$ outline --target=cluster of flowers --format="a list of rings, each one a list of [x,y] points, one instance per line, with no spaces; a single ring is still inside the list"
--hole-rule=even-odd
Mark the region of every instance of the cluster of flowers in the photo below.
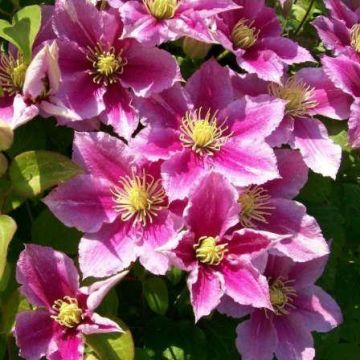
[[[60,124],[74,128],[73,161],[84,169],[84,173],[54,189],[43,201],[66,226],[75,227],[84,233],[79,246],[79,266],[84,277],[110,278],[80,289],[78,274],[71,259],[51,249],[33,245],[26,246],[18,263],[17,279],[29,301],[38,309],[18,314],[15,332],[21,355],[27,359],[77,359],[83,356],[82,334],[122,330],[114,323],[93,312],[108,290],[118,282],[137,259],[152,274],[163,275],[174,265],[189,273],[187,281],[196,321],[216,310],[238,319],[250,313],[250,319],[240,323],[237,329],[237,347],[244,360],[272,360],[274,352],[279,360],[313,359],[315,355],[311,331],[327,332],[342,322],[341,311],[332,298],[314,284],[323,272],[330,250],[316,221],[295,198],[307,181],[308,169],[335,179],[341,160],[341,148],[332,141],[317,115],[339,120],[350,118],[351,143],[359,146],[360,92],[360,37],[359,12],[337,0],[327,1],[332,17],[316,19],[315,24],[322,39],[336,57],[322,59],[324,68],[307,67],[288,77],[288,65],[315,61],[308,51],[281,35],[281,27],[273,9],[266,7],[263,0],[160,0],[91,2],[84,0],[57,0],[55,7],[43,7],[42,26],[35,43],[32,60],[28,65],[12,47],[7,55],[1,55],[0,82],[5,94],[0,98],[0,114],[14,129],[40,113],[43,117],[55,116]],[[235,55],[239,66],[247,74],[239,74],[210,58],[183,84],[178,66],[171,54],[157,46],[183,37],[190,38],[192,46],[217,43]],[[112,126],[115,136],[99,131],[101,123]]]

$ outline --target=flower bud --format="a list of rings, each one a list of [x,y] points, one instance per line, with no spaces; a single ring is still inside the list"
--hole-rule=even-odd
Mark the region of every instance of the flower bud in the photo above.
[[[13,140],[13,132],[11,128],[3,121],[0,120],[0,151],[3,151],[9,149],[12,144]]]
[[[185,54],[192,59],[202,59],[206,57],[211,47],[211,44],[208,44],[189,37],[185,37],[183,41],[183,43],[182,47]]]

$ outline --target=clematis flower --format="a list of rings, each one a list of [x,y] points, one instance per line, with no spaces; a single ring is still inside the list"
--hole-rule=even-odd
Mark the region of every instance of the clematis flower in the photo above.
[[[147,127],[138,134],[131,144],[134,151],[152,161],[165,160],[161,168],[165,188],[170,200],[186,198],[192,186],[211,169],[225,175],[234,185],[241,186],[263,183],[279,176],[273,151],[265,140],[278,126],[284,114],[284,101],[266,95],[254,98],[247,97],[234,101],[234,95],[228,69],[222,67],[214,60],[209,60],[189,79],[184,89],[177,86],[138,104],[141,117],[146,121]]]
[[[156,48],[145,47],[133,39],[119,40],[123,32],[123,24],[117,11],[113,9],[101,11],[85,0],[58,0],[55,5],[54,28],[58,36],[59,52],[59,63],[62,75],[62,82],[58,96],[69,109],[76,114],[71,120],[78,121],[85,119],[91,119],[97,116],[106,124],[111,125],[118,134],[128,139],[138,126],[138,119],[133,104],[133,93],[137,96],[148,96],[153,93],[159,92],[171,86],[180,78],[178,67],[174,58],[168,52]]]
[[[268,285],[265,279],[255,268],[251,263],[251,255],[262,253],[283,237],[266,232],[245,229],[231,233],[227,231],[238,222],[239,206],[236,191],[221,174],[211,173],[201,180],[189,197],[189,201],[184,213],[186,230],[180,233],[177,240],[164,246],[163,250],[169,251],[169,255],[177,267],[190,273],[187,282],[195,315],[196,321],[209,314],[219,303],[223,295],[227,294],[238,303],[261,308],[271,308]]]
[[[143,161],[135,161],[124,144],[119,140],[104,133],[75,133],[73,160],[85,170],[86,174],[77,177],[59,186],[48,195],[44,201],[50,209],[65,225],[76,228],[85,233],[79,244],[79,261],[81,270],[85,277],[93,276],[97,277],[108,276],[123,270],[139,257],[144,267],[156,274],[163,274],[168,270],[169,264],[168,258],[156,249],[176,236],[178,222],[169,210],[167,196],[163,188],[160,173],[160,167],[158,163],[151,164]]]
[[[279,360],[312,360],[316,356],[311,331],[327,332],[339,325],[342,321],[341,310],[333,299],[323,290],[314,284],[323,272],[328,257],[320,258],[309,262],[297,263],[286,257],[269,256],[268,262],[265,271],[270,287],[270,297],[273,310],[263,309],[254,309],[238,305],[229,298],[224,298],[218,310],[223,313],[236,318],[244,316],[250,313],[250,319],[242,322],[237,328],[237,334],[236,345],[241,355],[243,360],[272,360],[274,353]]]
[[[80,288],[78,272],[72,260],[66,255],[51,248],[29,244],[21,254],[17,264],[16,278],[21,285],[20,290],[36,309],[18,313],[16,318],[15,335],[17,344],[20,349],[20,355],[27,360],[39,359],[45,356],[50,360],[61,359],[83,359],[84,345],[83,335],[98,333],[120,332],[124,331],[115,322],[94,312],[110,289],[125,276],[127,271],[105,280],[96,282],[89,286]]]
[[[341,148],[330,139],[326,128],[321,121],[313,117],[319,115],[338,120],[348,119],[351,98],[335,87],[323,70],[316,68],[303,68],[293,76],[283,79],[282,84],[261,82],[261,80],[254,80],[252,75],[243,77],[235,75],[232,80],[238,97],[248,93],[252,95],[267,93],[273,96],[287,101],[284,118],[280,125],[267,140],[273,146],[279,146],[283,144],[288,144],[294,149],[299,149],[307,166],[317,173],[335,178],[341,162]]]
[[[355,57],[358,61],[360,58],[360,12],[359,10],[360,4],[359,0],[342,1],[340,0],[330,0],[325,2],[326,7],[331,11],[331,17],[319,16],[313,22],[314,27],[317,29],[318,33],[326,48],[327,48],[333,51],[335,55],[344,54],[351,57]]]
[[[351,106],[350,110],[349,127],[349,142],[352,147],[356,148],[360,148],[360,67],[359,62],[352,59],[346,56],[340,56],[336,58],[325,57],[322,58],[324,70],[336,87],[337,87],[347,94],[351,95],[353,97],[354,101]]]
[[[230,0],[134,0],[130,0],[119,6],[120,13],[124,23],[124,36],[135,38],[142,43],[153,45],[158,45],[167,41],[173,41],[181,37],[186,36],[193,38],[200,41],[213,42],[212,36],[209,30],[214,24],[214,16],[218,14],[239,7]]]
[[[238,65],[249,73],[255,73],[262,79],[279,83],[288,65],[306,62],[314,60],[310,53],[296,43],[286,38],[281,36],[281,26],[274,10],[266,6],[264,0],[234,0],[241,8],[219,14],[217,18],[217,30],[214,35],[215,39],[227,50],[235,55]]]
[[[329,254],[329,249],[315,218],[307,214],[305,206],[298,202],[291,199],[298,195],[301,189],[306,183],[308,175],[308,169],[303,161],[299,152],[287,149],[278,149],[275,152],[281,178],[272,180],[262,185],[250,186],[238,189],[239,191],[238,202],[241,208],[240,213],[240,225],[245,228],[250,228],[267,231],[272,233],[292,236],[277,243],[271,251],[288,256],[295,261],[302,262],[311,260]]]

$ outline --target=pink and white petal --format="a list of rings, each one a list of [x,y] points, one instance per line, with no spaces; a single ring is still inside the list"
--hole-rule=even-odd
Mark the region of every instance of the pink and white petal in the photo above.
[[[351,112],[348,125],[349,127],[349,142],[352,147],[356,148],[360,148],[360,99],[355,99],[355,100],[351,107]]]
[[[190,291],[190,296],[195,316],[195,323],[201,318],[210,314],[219,304],[224,292],[224,285],[222,276],[218,273],[210,270],[204,267],[196,267],[190,274],[187,281],[188,287]]]
[[[116,185],[121,177],[131,173],[131,165],[133,158],[128,152],[125,144],[120,140],[105,133],[97,132],[99,133],[75,133],[73,149],[73,160],[95,177],[100,177],[106,179]]]
[[[26,123],[36,117],[39,113],[39,108],[37,105],[33,104],[28,104],[23,97],[19,94],[15,96],[13,106],[13,117],[10,123],[10,127],[14,129]]]
[[[234,98],[232,84],[231,84],[229,71],[227,68],[223,67],[214,59],[210,59],[201,66],[199,70],[192,75],[186,83],[185,88],[190,95],[195,108],[202,108],[205,112],[209,110],[213,111],[217,111],[226,107]]]
[[[272,180],[265,184],[264,187],[273,197],[277,197],[291,199],[297,196],[302,188],[306,183],[308,179],[308,169],[302,158],[300,152],[288,149],[276,149],[275,153],[281,178]]]
[[[42,5],[41,8],[41,26],[39,32],[36,37],[35,40],[33,47],[34,49],[39,46],[44,42],[48,40],[52,40],[56,38],[56,35],[53,30],[52,23],[54,11],[54,6],[48,5]]]
[[[268,94],[268,84],[263,80],[258,78],[256,74],[239,74],[235,71],[229,70],[234,91],[235,98],[239,99],[246,95],[254,97],[261,95]]]
[[[186,14],[195,12],[203,18],[211,17],[226,11],[233,10],[241,7],[235,3],[231,1],[225,0],[186,0],[181,2],[178,9],[178,13],[186,13]]]
[[[14,111],[14,107],[13,105],[14,101],[14,97],[4,93],[3,96],[0,96],[0,118],[8,124],[8,126],[13,126],[12,122]]]
[[[313,88],[313,94],[311,98],[313,100],[318,104],[316,106],[308,110],[308,115],[320,115],[334,119],[341,120],[349,118],[350,108],[352,101],[351,97],[335,87],[334,85],[326,75],[322,69],[318,68],[305,68],[297,71],[296,77],[304,82],[308,85]]]
[[[207,170],[202,160],[198,158],[189,150],[184,150],[180,153],[177,153],[163,163],[161,168],[163,181],[163,185],[167,193],[170,202],[187,198],[192,190],[201,178],[206,174]]]
[[[294,136],[294,142],[292,147],[299,149],[307,166],[315,172],[335,179],[340,166],[342,152],[340,146],[336,144],[329,138],[327,130],[321,121],[313,118],[297,118],[295,121]]]
[[[91,311],[95,310],[100,304],[104,298],[112,288],[116,286],[118,282],[122,280],[128,273],[128,271],[125,271],[110,277],[105,280],[98,281],[94,283],[88,287],[79,289],[81,292],[88,295],[86,303],[87,303],[87,308]]]
[[[285,116],[278,127],[266,138],[266,142],[273,148],[280,147],[283,145],[289,144],[291,141],[293,137],[294,123],[294,118],[293,118],[289,116]]]
[[[181,79],[180,71],[174,58],[167,51],[152,47],[145,47],[133,39],[125,39],[123,44],[124,48],[124,56],[128,62],[124,68],[124,72],[121,76],[121,82],[124,86],[132,88],[137,96],[146,97],[154,93],[159,93],[164,90],[169,88]]]
[[[343,21],[347,24],[348,27],[350,27],[358,22],[358,17],[355,12],[350,9],[344,2],[336,0],[327,0],[325,3],[326,7],[330,10],[333,17]],[[357,0],[354,1],[355,9],[357,5],[358,7]],[[346,1],[348,4],[352,2],[350,1]]]
[[[118,86],[111,86],[104,96],[104,100],[106,109],[100,116],[100,118],[106,125],[111,125],[116,133],[127,140],[129,140],[139,125],[139,117],[136,110],[132,104],[133,99],[129,91]]]
[[[254,311],[254,307],[241,305],[234,301],[230,296],[226,295],[225,294],[222,298],[220,303],[218,307],[217,306],[217,311],[221,313],[222,314],[235,318],[239,319],[250,314]]]
[[[360,97],[360,64],[353,60],[347,57],[342,56],[335,58],[324,56],[322,59],[322,63],[326,74],[334,84],[337,87],[342,90],[346,93],[355,97]]]
[[[278,339],[278,344],[275,353],[279,360],[313,360],[315,356],[315,351],[312,336],[310,330],[305,325],[301,316],[300,315],[292,313],[286,316],[278,316],[275,318],[273,323],[277,333]]]
[[[26,311],[18,313],[16,317],[16,322],[14,334],[16,339],[16,343],[20,350],[19,355],[28,360],[36,360],[45,356],[48,357],[57,350],[57,345],[54,338],[55,327],[56,327],[54,320],[50,318],[50,313],[45,310],[37,310],[35,311]]]
[[[33,305],[51,308],[55,300],[61,299],[65,296],[76,297],[79,286],[79,275],[72,259],[66,255],[51,248],[28,243],[20,255],[17,265],[16,274],[16,280],[21,286],[20,290]]]
[[[103,317],[96,313],[93,313],[90,319],[90,323],[81,324],[78,328],[78,330],[82,332],[81,333],[86,335],[95,334],[106,333],[119,332],[123,332],[123,331],[119,325],[114,321],[107,318]]]
[[[65,183],[60,185],[51,192],[43,201],[55,215],[68,227],[75,227],[83,232],[97,232],[105,222],[112,222],[118,217],[118,213],[114,209],[114,202],[112,192],[113,184],[102,178],[96,178],[90,175],[81,175]]]
[[[257,271],[250,263],[237,261],[236,265],[226,261],[221,266],[221,272],[224,278],[225,289],[225,293],[238,303],[242,305],[251,306],[257,308],[264,308],[273,309],[270,301],[269,286],[266,278]]]
[[[261,184],[265,182],[279,177],[275,156],[273,151],[269,145],[261,142],[262,139],[256,138],[252,138],[253,142],[251,144],[251,139],[244,140],[240,137],[235,137],[229,140],[222,146],[221,150],[212,157],[212,165],[214,170],[222,174],[235,186],[247,186],[253,184]]]
[[[333,298],[318,286],[310,286],[310,287],[303,289],[296,298],[294,303],[297,308],[297,311],[301,314],[308,329],[312,331],[322,332],[326,332],[330,331],[342,323],[343,319],[341,310]]]
[[[195,235],[198,238],[202,236],[223,236],[227,230],[234,226],[238,223],[240,208],[237,202],[238,196],[237,192],[226,179],[225,176],[211,172],[198,183],[189,197],[189,202],[184,212],[184,217],[187,225]]]
[[[49,358],[49,360],[64,360],[62,359],[71,360],[82,360],[84,353],[85,349],[83,337],[80,333],[72,332],[68,332],[70,333],[59,331],[56,340],[58,348],[58,351],[52,354]]]
[[[119,220],[111,224],[105,224],[98,233],[89,234],[85,234],[81,240],[79,246],[79,260],[80,268],[85,278],[92,276],[95,277],[104,277],[112,275],[124,270],[133,262],[136,260],[138,252],[137,245],[137,235],[130,222],[125,223]]]
[[[270,204],[275,208],[271,211],[271,215],[267,219],[268,223],[261,227],[267,230],[278,234],[291,235],[290,237],[279,242],[274,245],[275,252],[279,252],[283,255],[288,256],[298,262],[304,262],[329,254],[329,247],[323,236],[319,226],[314,218],[306,214],[306,208],[300,203],[288,199],[273,198]]]
[[[278,343],[277,335],[271,320],[267,318],[262,311],[256,311],[251,315],[250,319],[243,322],[237,327],[236,331],[237,335],[236,342],[236,346],[243,360],[271,360],[272,358]]]

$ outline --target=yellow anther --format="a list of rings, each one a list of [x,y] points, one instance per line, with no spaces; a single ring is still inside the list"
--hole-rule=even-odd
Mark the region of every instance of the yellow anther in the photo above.
[[[51,315],[51,319],[52,318],[61,325],[68,328],[73,328],[80,324],[83,318],[83,312],[81,308],[79,308],[77,299],[66,296],[62,299],[59,299],[55,301],[52,307],[56,312],[56,315]]]
[[[286,315],[290,312],[288,311],[295,308],[293,304],[294,300],[297,295],[296,290],[291,286],[292,282],[291,280],[284,281],[278,278],[270,284],[270,300],[274,310],[275,314],[279,316]]]
[[[2,53],[0,56],[0,86],[2,90],[10,95],[21,92],[25,81],[26,72],[29,65],[24,61],[22,57],[14,58],[13,54],[8,54]]]
[[[350,34],[351,41],[351,45],[359,54],[360,52],[360,24],[356,24],[352,26]]]
[[[199,242],[194,247],[197,259],[202,263],[210,265],[219,265],[223,259],[225,254],[227,251],[227,244],[217,244],[219,240],[218,238],[204,236],[199,238]]]
[[[231,33],[231,37],[233,44],[235,48],[247,49],[253,46],[256,42],[258,38],[259,34],[259,30],[252,26],[253,23],[247,24],[247,19],[242,19],[237,22],[233,28]]]
[[[144,3],[150,14],[156,18],[160,20],[172,18],[174,15],[177,6],[178,0],[143,0]]]

